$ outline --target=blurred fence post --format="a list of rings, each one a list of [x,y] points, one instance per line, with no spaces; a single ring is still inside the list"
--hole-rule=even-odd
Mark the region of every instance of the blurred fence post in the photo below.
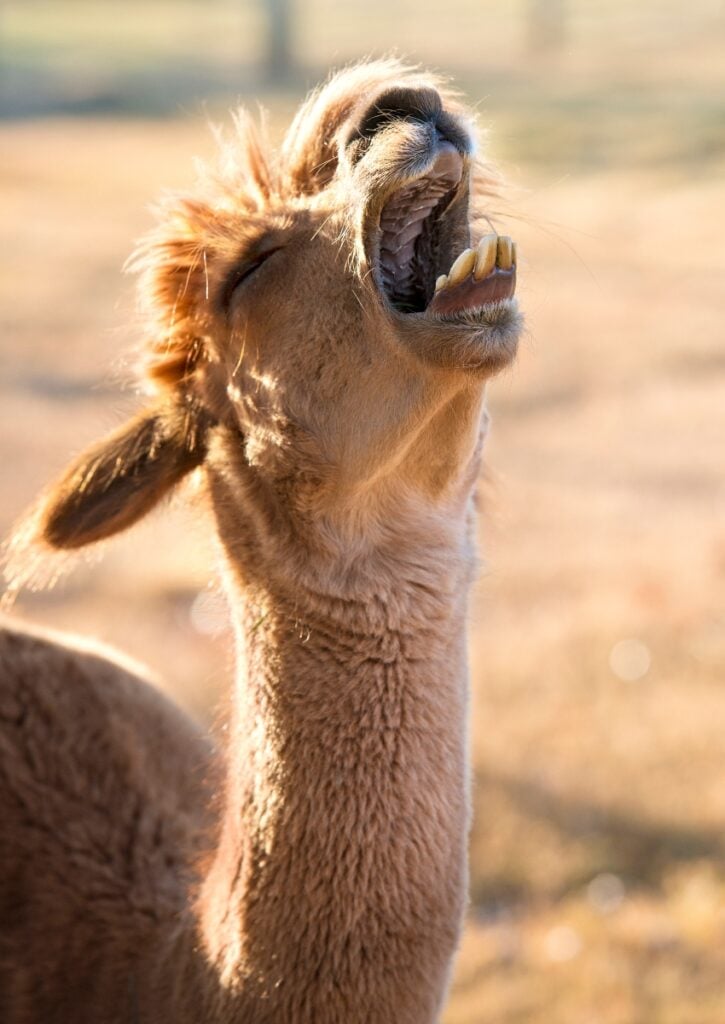
[[[280,82],[288,80],[291,76],[294,65],[292,42],[292,0],[264,0],[263,4],[267,21],[266,46],[264,69],[266,77],[270,82]]]
[[[534,54],[554,53],[562,49],[566,38],[566,25],[567,19],[566,0],[528,0],[527,33],[529,51]]]

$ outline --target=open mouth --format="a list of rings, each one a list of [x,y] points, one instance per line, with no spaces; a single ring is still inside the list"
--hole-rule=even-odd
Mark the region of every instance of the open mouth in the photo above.
[[[381,210],[378,261],[379,276],[384,294],[394,309],[403,314],[422,313],[437,315],[447,319],[472,315],[490,305],[513,297],[516,283],[516,248],[509,238],[486,234],[476,249],[464,248],[452,237],[463,232],[453,232],[446,220],[446,212],[456,196],[463,176],[463,159],[455,147],[445,141],[430,172],[394,192]]]

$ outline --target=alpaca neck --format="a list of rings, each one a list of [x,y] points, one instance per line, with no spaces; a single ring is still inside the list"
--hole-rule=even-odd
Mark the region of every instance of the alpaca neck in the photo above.
[[[202,924],[207,948],[243,1020],[320,1024],[336,1021],[423,1023],[436,1020],[459,932],[466,887],[466,838],[468,814],[465,724],[467,698],[464,623],[470,568],[463,539],[458,550],[430,552],[425,581],[399,579],[390,593],[361,600],[331,598],[295,587],[294,597],[268,585],[248,587],[235,603],[238,664],[221,837],[202,895]],[[411,577],[421,571],[420,557],[411,561]]]

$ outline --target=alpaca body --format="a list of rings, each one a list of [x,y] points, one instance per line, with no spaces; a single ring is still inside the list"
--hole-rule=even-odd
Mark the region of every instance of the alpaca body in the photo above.
[[[157,394],[135,418],[81,455],[41,501],[17,536],[13,565],[21,578],[37,547],[72,550],[104,539],[139,520],[194,469],[219,541],[237,648],[237,670],[225,751],[216,754],[174,706],[114,663],[25,634],[4,634],[2,768],[9,827],[4,835],[0,1007],[11,1024],[72,1020],[90,1024],[436,1024],[442,1006],[466,901],[468,819],[466,613],[473,572],[475,492],[486,425],[485,386],[515,355],[521,322],[514,296],[517,257],[510,240],[487,234],[471,249],[474,176],[488,178],[475,161],[473,127],[458,99],[433,78],[393,60],[348,68],[305,102],[275,160],[243,119],[219,171],[201,182],[198,195],[170,198],[134,259],[148,309],[147,375]]]
[[[5,624],[0,633],[0,908],[0,1019],[6,1024],[79,1021],[131,1021],[150,970],[162,984],[162,968],[181,929],[189,929],[188,887],[208,822],[208,797],[204,788],[210,776],[211,748],[199,729],[157,690],[107,654],[58,636]]]

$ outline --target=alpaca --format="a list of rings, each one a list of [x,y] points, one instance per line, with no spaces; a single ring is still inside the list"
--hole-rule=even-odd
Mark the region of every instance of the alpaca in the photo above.
[[[148,319],[145,370],[153,395],[144,411],[78,458],[39,502],[22,543],[68,552],[105,539],[139,520],[194,469],[218,535],[238,657],[232,714],[223,754],[174,705],[117,660],[90,647],[6,623],[1,643],[0,1019],[6,1024],[151,1022],[243,1024],[428,1024],[439,1019],[466,904],[468,823],[466,614],[474,569],[474,501],[486,420],[485,382],[513,360],[522,323],[515,298],[516,254],[512,241],[486,232],[475,247],[474,193],[492,195],[492,174],[474,158],[474,125],[455,95],[434,77],[389,59],[348,68],[306,99],[275,157],[262,134],[240,115],[218,169],[203,176],[194,195],[166,199],[157,226],[132,257]]]

